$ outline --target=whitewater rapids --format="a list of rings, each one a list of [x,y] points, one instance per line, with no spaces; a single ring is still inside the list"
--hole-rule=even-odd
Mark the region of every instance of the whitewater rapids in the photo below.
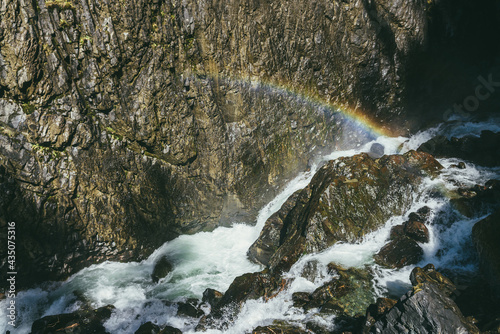
[[[181,236],[164,244],[147,259],[141,262],[122,263],[108,262],[86,268],[64,282],[52,283],[40,288],[19,292],[16,299],[18,314],[18,326],[13,333],[29,333],[34,320],[50,315],[74,312],[81,306],[73,291],[80,293],[96,308],[110,304],[116,308],[104,327],[111,333],[134,333],[142,323],[150,321],[160,326],[168,325],[178,328],[184,333],[193,333],[199,319],[176,316],[177,308],[173,302],[184,301],[188,298],[200,299],[204,290],[210,288],[224,292],[236,277],[245,273],[259,271],[264,268],[249,261],[246,255],[248,248],[258,237],[267,219],[282,206],[289,196],[309,183],[317,169],[326,161],[370,151],[373,142],[384,146],[385,154],[402,154],[420,145],[437,134],[460,137],[469,134],[478,135],[483,130],[500,131],[499,122],[493,121],[480,123],[445,124],[417,134],[410,138],[400,137],[394,138],[382,137],[349,150],[339,151],[317,158],[310,170],[302,173],[288,183],[282,192],[260,210],[256,224],[251,225],[237,224],[231,227],[221,227],[209,232]],[[392,226],[403,223],[408,216],[392,216],[381,229],[367,235],[361,242],[355,244],[339,243],[322,252],[303,256],[285,276],[293,279],[291,286],[267,302],[261,299],[247,301],[233,325],[224,331],[210,330],[205,333],[247,333],[258,326],[270,325],[275,320],[282,320],[299,325],[312,321],[331,328],[333,316],[324,316],[313,310],[307,312],[293,307],[292,296],[294,292],[311,292],[331,279],[325,267],[328,263],[335,262],[346,267],[359,267],[370,266],[375,274],[373,285],[375,293],[373,297],[382,296],[398,297],[410,288],[409,275],[414,266],[408,266],[399,270],[385,269],[373,263],[373,256],[386,243]],[[445,169],[460,160],[454,159],[438,159],[445,168],[437,179],[425,179],[420,190],[421,194],[407,213],[413,212],[424,206],[431,208],[432,213],[429,219],[430,242],[421,245],[424,251],[424,258],[418,267],[432,262],[438,269],[446,269],[464,273],[477,271],[477,260],[472,252],[471,234],[472,226],[483,217],[467,218],[452,209],[446,197],[436,198],[430,195],[437,190],[444,192],[455,190],[458,182],[466,186],[473,186],[500,177],[500,168],[485,168],[466,162],[466,169]],[[164,255],[173,263],[174,270],[156,285],[150,280],[155,262]],[[319,274],[312,282],[301,275],[309,260],[319,264]],[[0,301],[0,331],[7,330],[7,301]],[[432,223],[439,218],[440,224]]]

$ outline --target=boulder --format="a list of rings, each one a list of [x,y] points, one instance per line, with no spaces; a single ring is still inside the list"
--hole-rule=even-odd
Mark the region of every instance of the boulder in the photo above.
[[[430,209],[427,207],[422,207],[416,212],[409,213],[409,220],[400,225],[392,226],[390,233],[390,242],[380,249],[380,251],[374,256],[375,262],[381,265],[393,268],[401,268],[410,264],[416,264],[422,259],[423,251],[417,242],[424,243],[429,242],[429,231],[425,224],[430,214]]]
[[[280,209],[268,218],[262,231],[259,237],[252,246],[248,249],[248,255],[253,261],[264,265],[268,264],[271,258],[280,246],[280,234],[284,226],[284,222],[290,212],[297,204],[297,200],[302,192],[299,190],[290,196]]]
[[[410,281],[413,286],[417,286],[426,283],[431,283],[437,286],[446,296],[450,296],[456,292],[457,288],[453,282],[445,276],[436,270],[433,264],[427,264],[424,268],[417,267],[413,269],[410,275]]]
[[[451,292],[455,289],[452,283],[434,270],[432,265],[424,268],[415,268],[411,275],[411,281],[414,286],[412,290],[399,299],[395,305],[383,314],[381,318],[375,322],[371,327],[365,328],[364,332],[393,334],[406,333],[424,334],[445,333],[470,333],[479,334],[478,328],[474,325],[470,319],[464,317],[457,305],[450,297]]]
[[[374,256],[375,262],[381,265],[392,268],[401,268],[408,265],[417,263],[422,259],[423,251],[416,241],[404,236],[391,241],[387,244]]]
[[[311,297],[310,299],[311,294],[306,292],[296,292],[292,294],[292,299],[294,307],[300,308],[304,308],[305,306],[311,302]]]
[[[429,217],[431,213],[431,209],[427,206],[426,206],[419,208],[417,211],[417,213],[421,219],[423,219],[427,220]]]
[[[220,292],[216,290],[209,288],[207,288],[203,293],[202,302],[210,304],[213,307],[217,305],[217,304],[223,296],[223,293]]]
[[[35,321],[32,325],[31,332],[33,334],[46,334],[69,333],[84,333],[107,334],[103,324],[111,315],[112,312],[115,306],[109,305],[94,310],[90,309],[79,310],[75,312],[67,314],[52,315],[44,317]]]
[[[173,267],[172,265],[166,256],[162,256],[156,263],[153,270],[151,277],[154,283],[156,283],[161,279],[165,277],[171,272]]]
[[[143,324],[142,324],[135,333],[136,334],[159,334],[161,330],[159,326],[151,322],[147,322]]]
[[[370,150],[368,153],[368,154],[372,159],[376,159],[380,158],[384,155],[384,151],[385,149],[383,145],[379,143],[375,143],[371,145]]]
[[[182,331],[176,328],[170,326],[166,326],[158,333],[161,334],[182,334]]]
[[[180,316],[185,316],[194,318],[198,318],[204,315],[204,312],[200,309],[198,307],[198,300],[194,299],[189,299],[185,302],[179,302],[178,304],[178,308],[177,315]]]
[[[449,167],[451,168],[464,169],[466,168],[466,164],[464,162],[460,162],[457,164],[453,164]]]
[[[267,270],[261,272],[249,273],[236,277],[222,297],[212,309],[209,315],[203,316],[200,320],[196,328],[197,331],[201,330],[205,330],[209,328],[218,328],[216,329],[226,328],[229,324],[239,312],[241,307],[246,300],[257,299],[262,297],[266,299],[274,298],[277,294],[285,288],[287,282],[283,279],[277,277],[273,277]]]
[[[398,225],[394,226],[393,226],[390,231],[390,240],[395,240],[405,236],[405,228],[403,224]]]
[[[324,324],[313,321],[310,321],[306,323],[306,329],[315,334],[331,334],[331,332],[328,327]]]
[[[163,327],[163,329],[159,326],[149,321],[141,325],[135,333],[136,334],[182,334],[182,331],[176,328],[169,326],[167,326]]]
[[[395,240],[403,237],[407,237],[416,241],[419,242],[425,243],[429,241],[429,231],[425,224],[427,218],[430,213],[430,209],[428,207],[424,207],[415,212],[409,213],[409,220],[402,224],[398,225],[392,227],[390,233],[390,239]]]
[[[415,221],[410,220],[404,224],[404,230],[406,235],[410,238],[418,242],[426,243],[429,242],[429,231],[425,224],[423,222],[419,221]]]
[[[354,242],[359,241],[365,234],[378,228],[391,216],[404,213],[409,207],[418,191],[418,186],[425,175],[436,175],[442,167],[433,157],[425,153],[411,151],[403,155],[384,156],[379,159],[374,160],[365,154],[330,161],[317,172],[308,186],[291,196],[278,212],[267,221],[259,237],[249,250],[248,254],[250,259],[268,266],[273,271],[286,271],[305,253],[321,251],[339,241]]]

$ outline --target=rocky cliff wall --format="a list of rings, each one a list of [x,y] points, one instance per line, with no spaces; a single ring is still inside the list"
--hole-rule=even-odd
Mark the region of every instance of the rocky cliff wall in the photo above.
[[[334,148],[343,131],[334,112],[317,106],[333,105],[362,110],[384,123],[405,113],[411,88],[420,78],[408,77],[413,64],[427,64],[421,56],[432,44],[455,33],[462,18],[449,8],[451,1],[282,1],[193,1],[1,0],[0,33],[0,222],[17,221],[19,265],[24,272],[22,286],[48,279],[61,279],[86,265],[107,259],[122,260],[140,259],[176,235],[210,229],[235,220],[252,221],[257,209],[297,170],[305,167],[313,153]],[[465,11],[466,0],[454,5]],[[486,1],[482,13],[495,3]]]

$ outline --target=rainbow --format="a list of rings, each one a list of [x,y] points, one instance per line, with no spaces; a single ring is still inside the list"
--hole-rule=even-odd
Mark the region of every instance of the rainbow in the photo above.
[[[396,136],[396,132],[360,111],[359,108],[352,108],[345,106],[340,106],[324,99],[315,92],[307,92],[306,90],[275,82],[261,79],[256,77],[244,77],[235,75],[227,76],[218,72],[204,72],[193,75],[196,78],[209,78],[213,80],[220,80],[253,87],[268,90],[274,94],[280,94],[288,97],[292,97],[302,103],[305,103],[319,110],[327,110],[332,113],[338,113],[344,116],[345,119],[365,132],[376,138],[380,136],[392,137]]]

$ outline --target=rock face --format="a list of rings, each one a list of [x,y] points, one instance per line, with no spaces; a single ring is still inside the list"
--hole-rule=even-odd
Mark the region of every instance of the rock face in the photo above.
[[[422,268],[415,268],[411,275],[411,281],[414,286],[413,290],[409,292],[405,295],[370,328],[369,333],[403,333],[407,332],[416,333],[479,333],[479,331],[473,323],[464,317],[455,303],[450,297],[455,288],[453,284],[443,276],[434,270],[432,265]]]
[[[418,150],[424,152],[431,154],[437,157],[452,157],[467,160],[483,166],[491,167],[500,165],[500,133],[495,133],[491,131],[482,131],[481,136],[480,137],[472,136],[467,136],[460,138],[454,138],[448,139],[443,136],[438,136],[433,138],[420,146]]]
[[[498,242],[500,235],[500,210],[498,210],[486,218],[476,223],[473,228],[472,235],[473,240],[480,257],[481,268],[489,282],[492,291],[499,300],[500,298],[500,246]]]
[[[374,161],[366,153],[349,158],[341,158],[330,162],[320,169],[307,187],[290,197],[280,210],[268,219],[259,237],[249,250],[250,258],[273,269],[286,270],[304,253],[320,251],[339,241],[353,242],[382,225],[390,216],[403,214],[411,204],[419,182],[424,175],[437,173],[442,167],[431,155],[411,151],[401,156],[385,156]]]
[[[415,73],[431,71],[435,54],[423,52],[446,41],[451,41],[434,52],[457,55],[455,44],[479,30],[481,36],[497,36],[495,1],[482,0],[471,5],[469,1],[371,1],[333,2],[324,0],[311,4],[298,1],[269,2],[125,1],[118,2],[38,0],[31,2],[1,2],[0,33],[0,225],[12,220],[18,224],[18,270],[24,272],[19,288],[49,279],[62,279],[89,264],[107,260],[141,260],[164,242],[182,233],[192,233],[237,220],[251,221],[255,211],[293,171],[305,166],[312,152],[335,146],[335,137],[343,137],[328,105],[357,106],[384,121],[407,109],[414,88],[423,86]],[[494,45],[471,37],[472,45]],[[481,17],[481,26],[468,18]],[[303,96],[315,98],[325,103],[315,103]],[[466,21],[460,11],[468,12]]]

